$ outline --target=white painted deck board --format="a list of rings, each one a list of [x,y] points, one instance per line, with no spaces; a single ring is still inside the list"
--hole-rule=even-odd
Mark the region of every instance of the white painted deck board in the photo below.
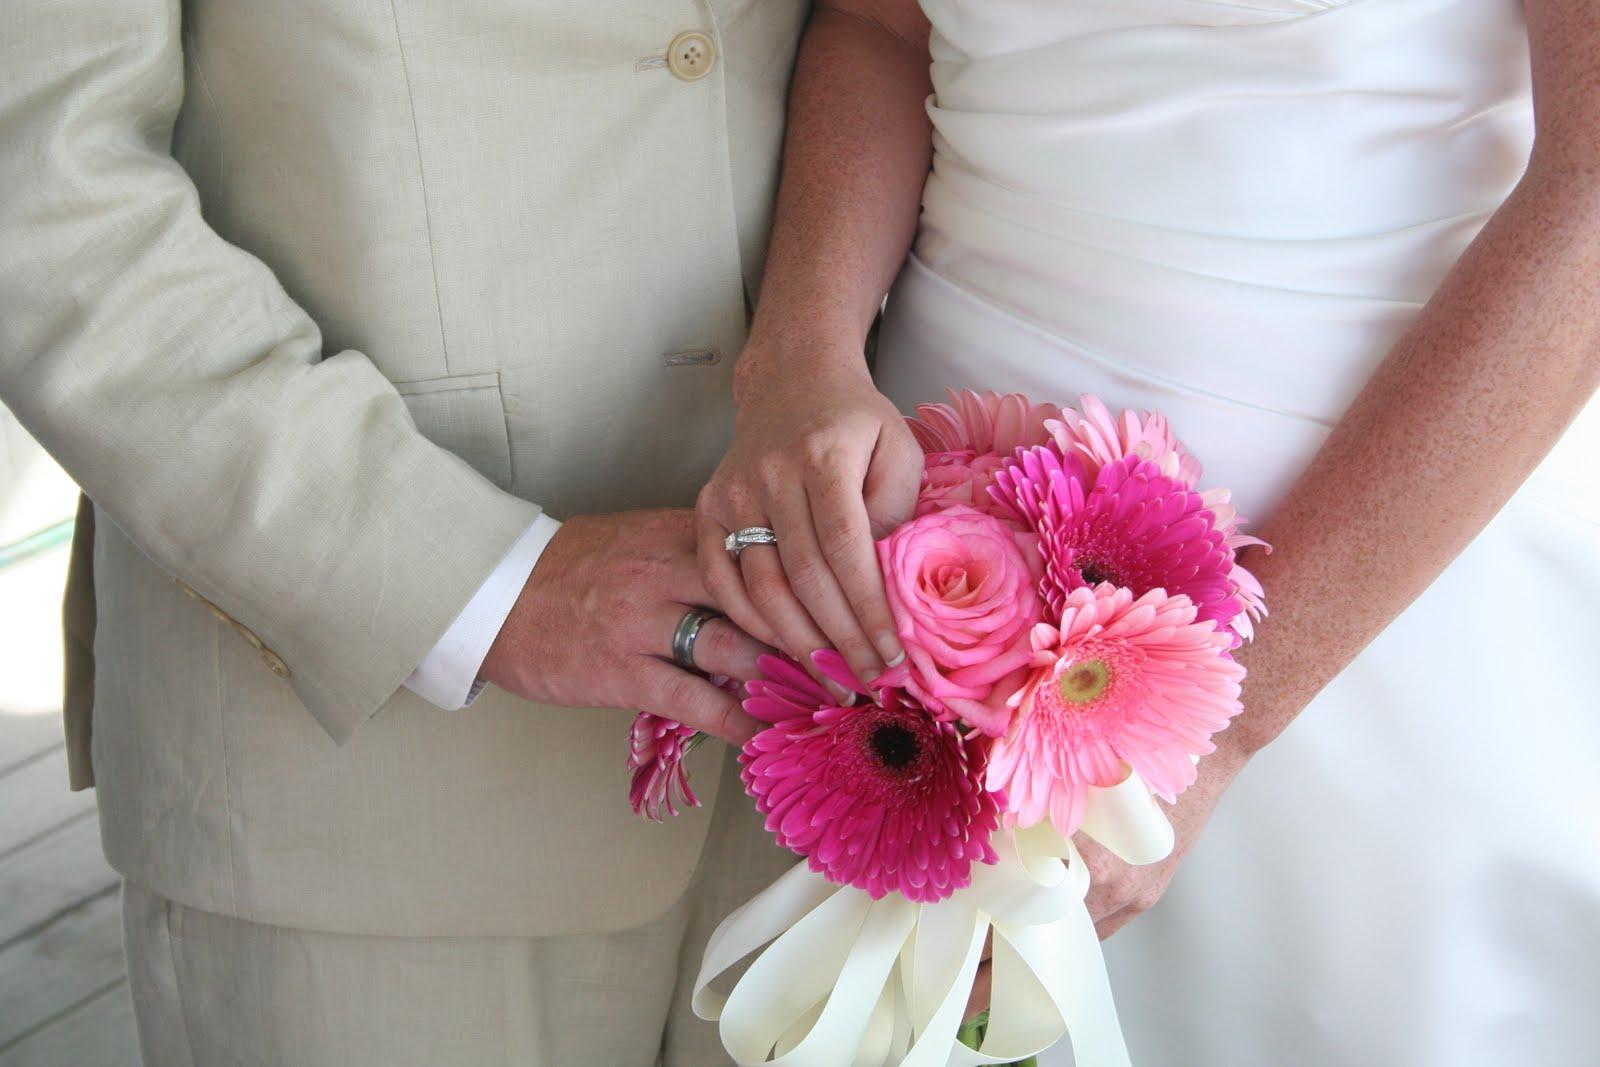
[[[101,848],[97,820],[90,814],[26,844],[7,857],[0,871],[0,948],[7,947],[16,939],[29,937],[69,909],[119,883],[118,878],[105,861]]]
[[[13,712],[0,705],[0,775],[4,775],[18,766],[64,744],[64,734],[60,716]],[[0,821],[7,819],[4,811],[0,808]]]
[[[125,981],[120,982],[72,1009],[14,1045],[0,1052],[0,1067],[140,1067],[132,1004]]]
[[[67,789],[59,716],[0,712],[0,1067],[137,1067],[137,1038],[126,984],[121,931],[119,880],[102,855],[93,791],[73,793]]]
[[[14,767],[11,772],[0,776],[0,868],[4,867],[10,854],[31,840],[50,833],[76,818],[95,812],[95,796],[93,791],[70,792],[67,788],[66,754],[64,746],[58,745]]]
[[[0,953],[0,1049],[7,1048],[69,1009],[123,979],[125,971],[121,932],[120,893],[113,890],[66,914],[33,937],[21,939]]]

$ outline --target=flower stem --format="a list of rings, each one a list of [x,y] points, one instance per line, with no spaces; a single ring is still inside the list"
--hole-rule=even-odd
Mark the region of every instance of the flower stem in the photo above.
[[[989,1019],[989,1011],[987,1009],[963,1023],[957,1034],[957,1040],[968,1047],[977,1050],[980,1046],[985,1035]],[[1007,1065],[1005,1067],[1038,1067],[1038,1056],[1031,1056],[1024,1060]]]

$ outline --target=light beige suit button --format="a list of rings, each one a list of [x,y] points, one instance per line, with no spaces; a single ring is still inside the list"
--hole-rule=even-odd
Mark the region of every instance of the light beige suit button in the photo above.
[[[262,660],[273,673],[281,678],[288,679],[291,674],[290,669],[283,659],[271,650],[263,647],[261,651]]]
[[[711,71],[715,61],[715,45],[709,36],[699,31],[687,31],[674,38],[668,48],[667,63],[670,71],[681,80],[692,81],[701,79]]]

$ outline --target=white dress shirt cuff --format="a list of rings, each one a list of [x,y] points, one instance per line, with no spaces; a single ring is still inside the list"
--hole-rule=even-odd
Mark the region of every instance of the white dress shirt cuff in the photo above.
[[[541,554],[560,527],[560,522],[541,513],[504,557],[404,683],[414,693],[444,710],[458,710],[475,700],[485,683],[477,676],[483,662]]]

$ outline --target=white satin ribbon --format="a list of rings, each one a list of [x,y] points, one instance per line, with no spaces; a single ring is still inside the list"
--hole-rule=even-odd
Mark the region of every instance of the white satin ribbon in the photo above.
[[[1025,1060],[1070,1033],[1078,1067],[1130,1067],[1096,933],[1083,900],[1090,884],[1087,868],[1074,844],[1043,825],[995,834],[998,863],[974,867],[972,885],[939,902],[919,905],[895,894],[875,901],[863,891],[830,883],[801,862],[723,921],[708,942],[692,996],[699,1018],[719,1021],[723,1045],[740,1067],[972,1067]],[[1083,830],[1129,863],[1152,863],[1171,851],[1172,828],[1142,782],[1133,774],[1115,788],[1090,790]],[[982,1049],[973,1050],[955,1040],[988,934],[993,929],[991,1010]],[[710,984],[764,945],[726,997]]]

